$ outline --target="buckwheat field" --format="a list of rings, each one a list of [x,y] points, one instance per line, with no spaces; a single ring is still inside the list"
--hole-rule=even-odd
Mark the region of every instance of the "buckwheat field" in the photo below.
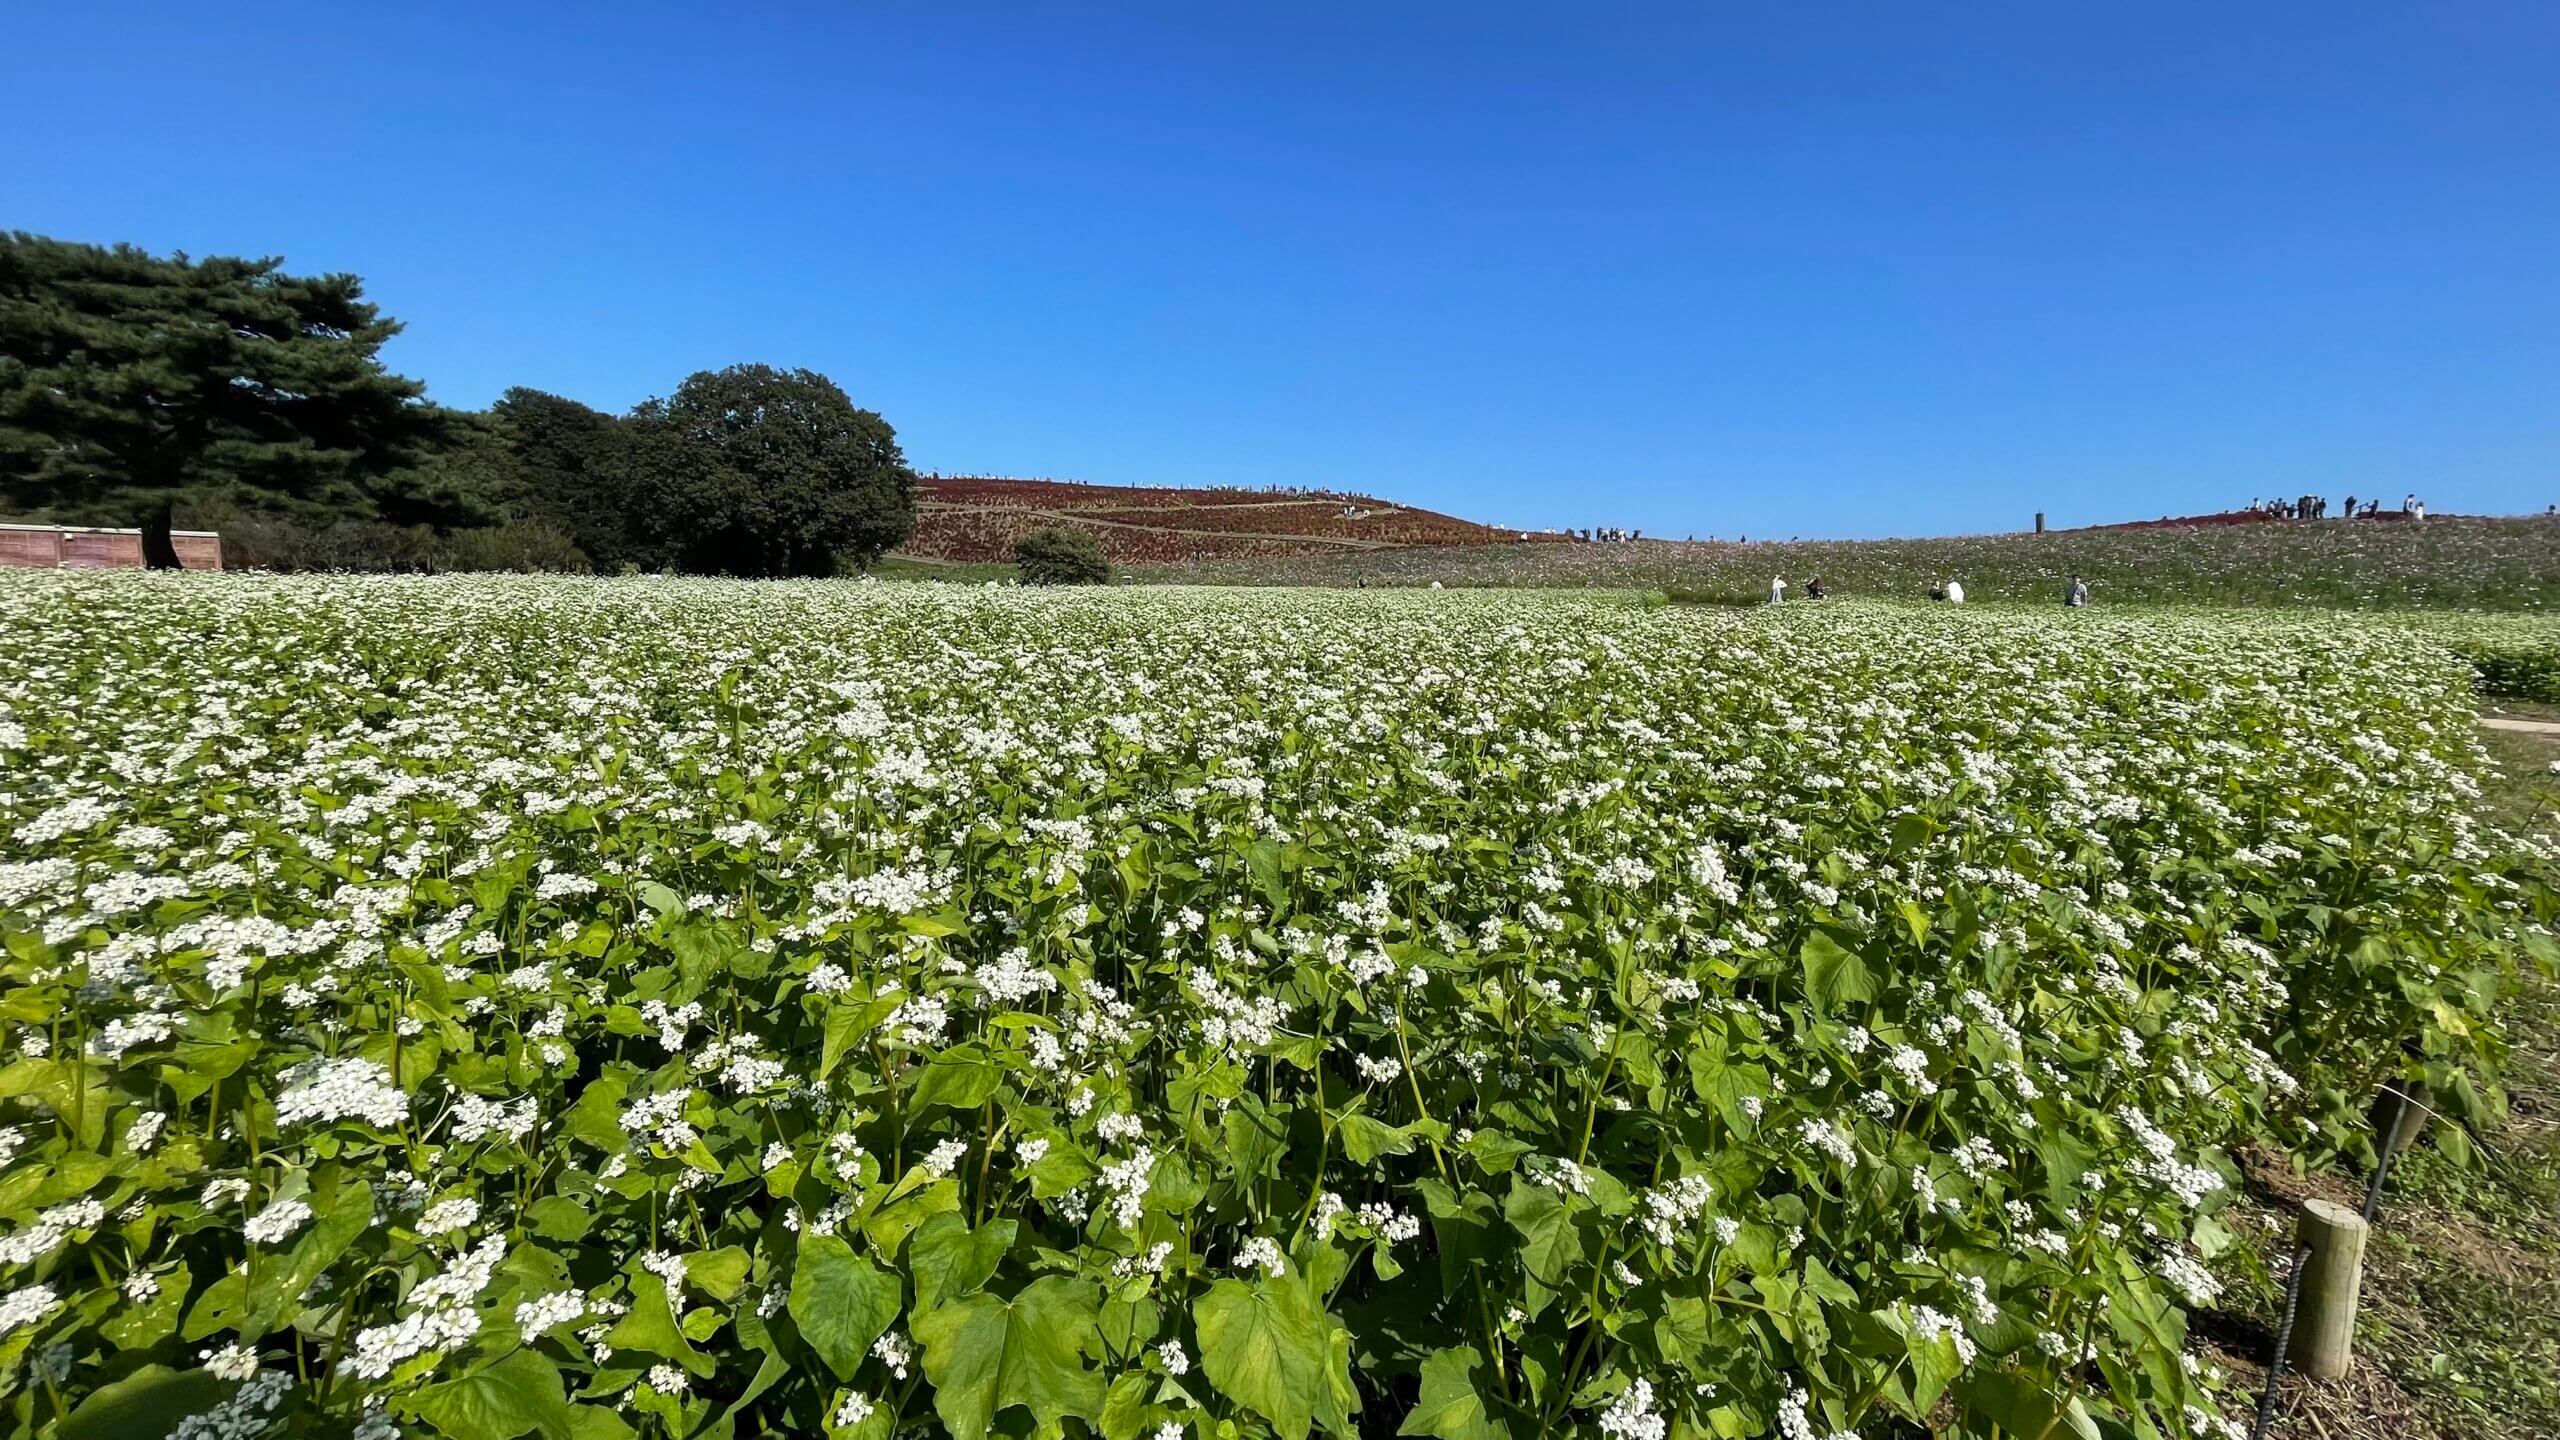
[[[2221,1223],[2244,1149],[2317,1158],[2364,1145],[2364,1107],[2385,1078],[2425,1078],[2450,1122],[2495,1110],[2493,999],[2519,965],[2553,965],[2552,899],[2473,813],[2471,671],[2411,635],[2303,619],[1827,606],[1708,613],[1581,596],[1448,592],[1101,592],[647,581],[18,574],[0,575],[0,1357],[13,1433],[63,1436],[836,1437],[1544,1437],[2230,1436],[2238,1397],[2192,1354],[2186,1323],[2266,1243]]]

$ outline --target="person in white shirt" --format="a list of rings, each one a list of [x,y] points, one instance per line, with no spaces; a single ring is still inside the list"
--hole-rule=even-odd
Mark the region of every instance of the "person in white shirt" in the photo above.
[[[1786,582],[1781,575],[1772,579],[1769,593],[1770,603],[1774,605],[1783,603],[1785,599]]]
[[[2413,499],[2410,508],[2410,517],[2413,522],[2423,522],[2426,517],[2425,505],[2422,499]]]
[[[1964,592],[1960,582],[1951,578],[1946,584],[1945,589],[1947,602],[1955,605],[1964,603]]]

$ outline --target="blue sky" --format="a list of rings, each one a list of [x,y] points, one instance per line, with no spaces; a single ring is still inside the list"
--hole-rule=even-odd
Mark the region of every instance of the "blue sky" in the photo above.
[[[444,402],[477,406],[519,383],[622,409],[703,368],[751,360],[821,369],[892,421],[919,468],[1123,482],[1335,485],[1517,525],[1619,524],[1672,535],[1914,535],[2191,513],[2279,493],[2425,494],[2436,511],[2533,511],[2560,499],[2560,17],[2550,4],[1919,5],[1224,5],[13,6],[0,23],[0,74],[20,139],[0,180],[0,226],[170,250],[283,254],[297,270],[352,270],[408,329],[389,354]]]

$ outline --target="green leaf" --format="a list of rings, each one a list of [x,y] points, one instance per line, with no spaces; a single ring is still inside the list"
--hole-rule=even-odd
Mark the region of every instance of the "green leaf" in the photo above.
[[[924,1372],[934,1387],[934,1406],[953,1440],[981,1440],[995,1415],[1017,1404],[1029,1410],[1042,1433],[1056,1434],[1065,1415],[1097,1420],[1106,1394],[1101,1376],[1084,1368],[1082,1351],[1099,1343],[1096,1322],[1098,1295],[1095,1286],[1060,1275],[1034,1281],[1009,1302],[983,1292],[926,1312],[913,1322],[913,1333],[922,1346]]]
[[[628,1088],[628,1079],[622,1075],[609,1073],[588,1084],[565,1114],[563,1123],[566,1133],[610,1154],[620,1154],[630,1150],[630,1140],[620,1126],[619,1117]]]
[[[1523,1176],[1515,1177],[1504,1207],[1504,1216],[1521,1237],[1523,1261],[1534,1278],[1551,1285],[1561,1284],[1567,1272],[1584,1258],[1584,1242],[1567,1202],[1557,1191]]]
[[[692,1252],[683,1256],[688,1283],[722,1302],[732,1301],[743,1284],[749,1270],[750,1258],[745,1250],[732,1246],[715,1250]]]
[[[606,1336],[606,1343],[616,1349],[635,1350],[675,1360],[694,1375],[709,1376],[717,1367],[713,1359],[693,1347],[679,1330],[662,1282],[653,1274],[641,1273],[631,1279],[630,1309]]]
[[[1097,1425],[1105,1440],[1134,1440],[1144,1428],[1147,1411],[1147,1393],[1152,1387],[1152,1377],[1144,1371],[1130,1371],[1111,1382]]]
[[[527,1224],[538,1235],[547,1239],[568,1242],[581,1239],[592,1224],[592,1218],[587,1210],[566,1197],[551,1194],[528,1205],[523,1213]]]
[[[1352,1432],[1345,1397],[1350,1395],[1347,1344],[1335,1344],[1337,1330],[1297,1275],[1247,1281],[1220,1279],[1194,1306],[1194,1318],[1202,1350],[1201,1365],[1215,1389],[1265,1417],[1284,1440],[1303,1440],[1316,1422],[1335,1435]]]
[[[100,1326],[101,1333],[121,1350],[146,1350],[174,1332],[185,1307],[190,1277],[184,1268],[160,1276],[160,1289],[153,1298],[143,1304],[125,1306]]]
[[[572,1421],[560,1373],[550,1360],[530,1349],[517,1349],[496,1363],[465,1377],[421,1389],[408,1403],[413,1412],[456,1440],[508,1440],[532,1430],[563,1440],[570,1436]]]
[[[285,1264],[261,1266],[248,1297],[254,1328],[261,1332],[289,1319],[314,1282],[372,1225],[375,1207],[369,1183],[353,1179],[342,1182],[313,1225],[304,1232]]]
[[[925,1067],[910,1096],[911,1109],[919,1112],[935,1104],[970,1110],[984,1103],[994,1092],[1000,1075],[981,1047],[969,1042],[946,1050]]]
[[[1943,1333],[1924,1339],[1916,1331],[1906,1336],[1906,1348],[1913,1374],[1912,1393],[1914,1418],[1925,1417],[1948,1385],[1962,1374],[1964,1368],[1951,1336]]]
[[[1955,1391],[1968,1410],[1999,1425],[2006,1434],[2023,1437],[2047,1437],[2051,1440],[2102,1440],[2100,1430],[2076,1393],[2061,1403],[2042,1383],[1985,1366],[1964,1378]]]
[[[913,1169],[893,1193],[896,1197],[862,1222],[863,1232],[881,1253],[893,1255],[913,1230],[935,1215],[961,1209],[958,1182],[948,1178],[930,1180],[908,1189],[924,1172]]]
[[[946,1213],[932,1217],[915,1231],[908,1244],[908,1268],[916,1287],[917,1309],[930,1310],[946,1301],[978,1291],[993,1274],[1016,1237],[1017,1221],[1001,1219],[973,1232],[959,1213]]]
[[[1356,1112],[1343,1117],[1337,1128],[1345,1152],[1354,1163],[1365,1165],[1380,1155],[1401,1155],[1411,1151],[1415,1143],[1414,1136],[1401,1128],[1387,1125],[1367,1115]]]
[[[1399,1435],[1436,1437],[1440,1440],[1508,1440],[1508,1428],[1490,1413],[1471,1374],[1481,1357],[1471,1346],[1434,1351],[1423,1363],[1419,1399],[1398,1430]]]
[[[787,1306],[803,1337],[839,1378],[852,1378],[872,1343],[894,1323],[902,1306],[899,1280],[855,1253],[846,1242],[832,1235],[805,1232],[801,1237]]]
[[[234,1387],[202,1369],[176,1370],[153,1363],[93,1391],[57,1428],[58,1440],[127,1440],[131,1437],[168,1434],[178,1418],[210,1410],[228,1397]]]
[[[1815,1013],[1830,1013],[1851,1002],[1873,1001],[1878,994],[1876,983],[1864,962],[1854,953],[1843,947],[1824,929],[1814,929],[1807,934],[1800,948],[1807,997]]]

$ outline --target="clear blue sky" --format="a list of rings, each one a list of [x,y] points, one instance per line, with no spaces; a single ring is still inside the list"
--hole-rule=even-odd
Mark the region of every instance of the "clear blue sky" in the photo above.
[[[355,271],[408,330],[389,353],[446,403],[477,406],[519,383],[622,409],[703,368],[750,360],[819,368],[892,421],[918,467],[1138,483],[1304,483],[1364,490],[1506,524],[1623,524],[1669,534],[1911,535],[2187,513],[2279,493],[2424,493],[2436,511],[2537,510],[2560,497],[2560,6],[2534,3],[1669,5],[858,5],[12,5],[0,23],[0,71],[15,139],[0,178],[0,226],[170,250],[283,254],[296,269]]]

